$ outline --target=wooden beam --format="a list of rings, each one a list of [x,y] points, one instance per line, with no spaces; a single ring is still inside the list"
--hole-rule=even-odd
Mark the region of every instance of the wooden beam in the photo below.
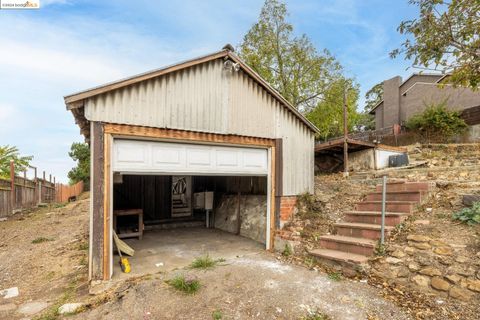
[[[138,126],[115,124],[105,124],[105,133],[111,134],[117,136],[134,137],[143,138],[176,140],[197,142],[212,143],[218,143],[242,145],[257,147],[272,147],[276,144],[273,139],[249,137],[244,136],[219,134],[199,132],[170,129],[155,128]]]
[[[275,166],[276,170],[275,179],[275,194],[273,195],[275,199],[275,206],[276,210],[274,211],[275,215],[275,219],[276,223],[275,228],[280,228],[280,207],[281,199],[283,192],[283,139],[275,139],[275,148],[276,154],[275,159],[276,161]]]
[[[94,122],[92,125],[92,129],[93,143],[91,159],[92,163],[92,188],[91,192],[92,210],[92,232],[90,235],[92,238],[91,254],[92,260],[90,264],[91,268],[90,272],[92,280],[102,280],[104,277],[104,247],[104,164],[104,131],[103,124],[99,122]]]
[[[275,229],[275,215],[276,209],[275,205],[276,201],[275,202],[276,186],[276,175],[277,171],[276,162],[276,148],[274,145],[271,149],[271,190],[270,195],[271,193],[270,206],[270,251],[274,251]]]
[[[103,280],[109,280],[111,272],[110,248],[111,230],[110,226],[111,214],[112,210],[111,209],[111,173],[111,152],[112,138],[110,134],[105,133],[104,136],[104,180],[104,207],[103,216],[104,220],[103,224],[104,228],[103,243],[104,252],[103,253]]]

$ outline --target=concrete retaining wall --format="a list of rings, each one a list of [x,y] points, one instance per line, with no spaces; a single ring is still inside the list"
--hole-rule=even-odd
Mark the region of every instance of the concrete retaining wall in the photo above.
[[[240,235],[246,237],[250,238],[261,243],[265,243],[266,237],[266,225],[267,197],[264,195],[240,195],[240,219],[241,223],[240,230]],[[223,195],[215,209],[215,227],[222,230],[233,233],[237,233],[238,229],[238,221],[237,217],[238,207],[238,201],[239,197],[236,195]]]

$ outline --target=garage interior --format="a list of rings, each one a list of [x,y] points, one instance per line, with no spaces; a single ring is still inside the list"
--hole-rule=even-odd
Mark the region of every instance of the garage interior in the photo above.
[[[267,176],[259,176],[150,175],[113,173],[113,228],[120,238],[135,250],[134,256],[129,258],[132,269],[130,276],[168,270],[188,265],[196,257],[207,254],[214,258],[232,258],[236,256],[257,252],[265,247],[266,240],[267,198]],[[118,264],[118,253],[114,249],[114,278],[129,276],[122,273]],[[142,215],[142,220],[137,216],[140,211]]]

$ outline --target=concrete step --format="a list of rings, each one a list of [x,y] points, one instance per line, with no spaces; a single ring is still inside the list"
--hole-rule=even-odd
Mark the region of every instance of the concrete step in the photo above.
[[[376,224],[353,223],[343,222],[341,223],[335,223],[334,225],[337,235],[345,236],[350,237],[365,238],[370,239],[377,240],[381,238],[381,226]],[[385,237],[387,237],[389,233],[393,230],[393,226],[385,226]]]
[[[321,259],[332,260],[330,261],[358,264],[362,264],[368,262],[368,257],[363,255],[348,253],[340,251],[335,250],[323,249],[315,249],[308,252],[313,256]]]
[[[410,213],[413,211],[414,207],[417,203],[408,201],[386,201],[386,212],[397,212]],[[356,211],[374,211],[381,212],[382,208],[382,201],[364,201],[356,204]]]
[[[374,251],[376,245],[376,241],[370,239],[349,237],[337,235],[326,235],[320,237],[320,244],[323,248],[332,250],[336,250],[350,253],[363,255],[367,256],[371,255]]]
[[[402,183],[396,182],[390,182],[392,183],[387,183],[387,192],[400,191],[429,191],[432,185],[428,182],[406,182]],[[382,191],[383,186],[381,185],[377,185],[376,187],[376,191]]]
[[[356,223],[377,224],[381,224],[381,212],[371,211],[350,211],[345,213],[345,222]],[[408,214],[395,212],[385,212],[385,225],[390,226],[394,226],[404,221],[408,216]]]
[[[386,194],[386,201],[404,201],[421,202],[426,193],[425,191],[387,191]],[[378,192],[371,193],[366,196],[366,201],[382,201],[382,191],[376,191]]]

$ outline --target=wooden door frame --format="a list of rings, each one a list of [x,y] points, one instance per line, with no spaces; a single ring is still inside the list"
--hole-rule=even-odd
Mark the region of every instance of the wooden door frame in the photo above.
[[[282,156],[277,151],[278,139],[270,139],[241,136],[168,129],[106,123],[102,124],[103,160],[102,191],[103,189],[103,232],[102,236],[103,248],[103,280],[109,280],[113,272],[112,238],[111,225],[112,221],[113,197],[112,169],[111,171],[113,139],[117,138],[138,139],[177,142],[186,142],[206,144],[216,144],[228,146],[237,146],[263,148],[268,150],[268,163],[269,171],[267,177],[268,182],[267,199],[267,231],[268,239],[266,239],[267,250],[272,250],[274,246],[276,202],[275,200],[277,193],[276,189],[278,181],[277,176],[278,172],[283,169],[278,165]],[[100,235],[93,233],[93,243],[99,243],[98,239]],[[95,208],[95,201],[93,204],[93,213],[98,212],[100,208]],[[94,162],[98,155],[93,155]]]

